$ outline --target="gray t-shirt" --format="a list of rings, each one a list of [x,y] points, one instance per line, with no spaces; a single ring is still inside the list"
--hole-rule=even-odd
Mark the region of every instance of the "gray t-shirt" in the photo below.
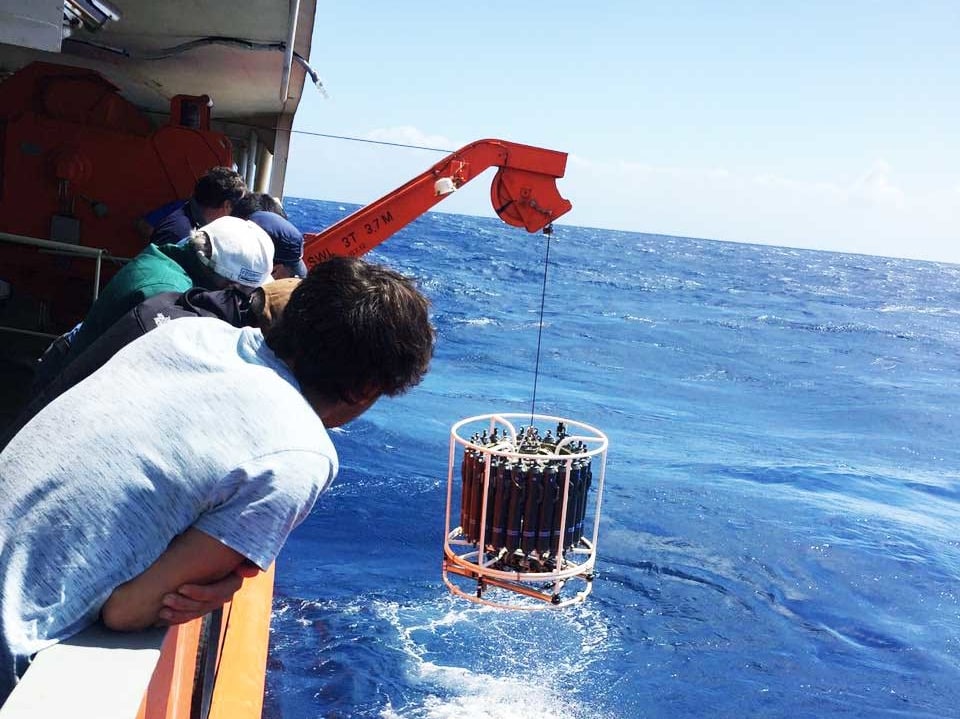
[[[170,322],[125,347],[99,370],[51,403],[20,431],[0,455],[0,704],[33,654],[94,622],[113,588],[145,571],[164,551],[171,539],[192,526],[222,542],[265,569],[272,563],[291,530],[304,519],[338,470],[337,455],[322,423],[304,399],[292,374],[267,346],[259,330],[233,327],[216,319],[186,318]]]

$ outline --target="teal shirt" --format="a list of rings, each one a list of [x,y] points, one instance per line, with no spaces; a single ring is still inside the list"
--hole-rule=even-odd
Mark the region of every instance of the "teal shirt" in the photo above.
[[[162,292],[184,292],[199,283],[198,264],[189,249],[172,245],[155,245],[151,244],[122,268],[104,288],[84,319],[81,328],[71,343],[70,358],[74,357],[95,341],[121,317],[146,299]]]

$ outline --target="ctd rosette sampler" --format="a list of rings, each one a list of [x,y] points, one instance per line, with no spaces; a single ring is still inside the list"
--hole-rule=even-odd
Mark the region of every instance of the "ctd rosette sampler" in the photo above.
[[[443,581],[453,593],[479,603],[505,608],[527,609],[568,606],[583,601],[592,589],[608,441],[603,432],[581,422],[547,415],[527,414],[490,414],[463,419],[451,428],[443,566]],[[579,588],[572,593],[563,594],[571,581]],[[460,526],[451,526],[457,514]],[[508,590],[487,594],[488,589]]]

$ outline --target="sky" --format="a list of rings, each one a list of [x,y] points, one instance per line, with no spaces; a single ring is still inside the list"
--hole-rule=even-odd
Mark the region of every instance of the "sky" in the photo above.
[[[568,152],[566,173],[557,186],[574,207],[559,224],[960,263],[960,2],[862,0],[645,2],[542,0],[441,3],[372,1],[318,6],[310,62],[323,79],[325,95],[308,83],[295,121],[285,194],[365,205],[441,160],[446,154],[305,135],[310,132],[454,150],[481,138],[496,138]],[[435,210],[492,217],[489,170],[438,205]]]

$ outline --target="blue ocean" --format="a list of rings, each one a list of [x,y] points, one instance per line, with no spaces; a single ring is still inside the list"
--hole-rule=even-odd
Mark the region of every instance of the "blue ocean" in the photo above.
[[[382,400],[364,416],[335,433],[342,473],[278,559],[265,717],[576,719],[711,717],[960,717],[960,266],[564,226],[551,236],[544,291],[547,239],[487,218],[427,213],[368,256],[416,277],[431,300],[439,344],[424,383],[403,397]],[[513,611],[483,607],[452,595],[441,580],[450,427],[467,416],[533,410],[590,424],[610,437],[594,587],[584,604],[559,610]],[[322,230],[356,207],[290,198],[290,219],[303,229]]]

